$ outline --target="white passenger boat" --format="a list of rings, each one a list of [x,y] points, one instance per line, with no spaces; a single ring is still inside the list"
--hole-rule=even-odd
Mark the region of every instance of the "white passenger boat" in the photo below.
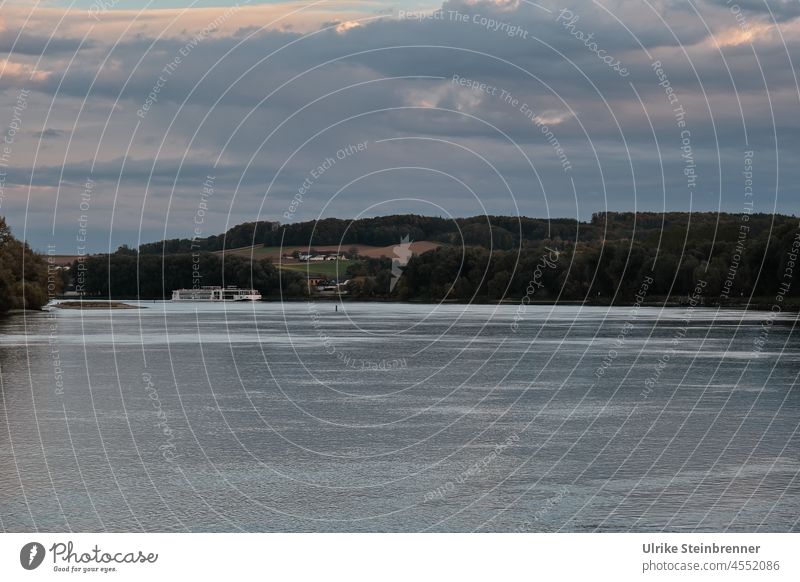
[[[254,289],[241,289],[234,287],[205,286],[197,288],[172,290],[172,301],[219,302],[254,301],[260,301],[262,298],[261,293]]]

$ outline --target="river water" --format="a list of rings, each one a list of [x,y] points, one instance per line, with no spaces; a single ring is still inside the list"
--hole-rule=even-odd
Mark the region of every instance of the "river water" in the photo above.
[[[375,303],[318,303],[199,304],[141,303],[142,309],[28,313],[0,318],[0,529],[11,531],[785,531],[800,530],[800,389],[800,340],[795,316],[730,310],[584,307],[419,305]]]

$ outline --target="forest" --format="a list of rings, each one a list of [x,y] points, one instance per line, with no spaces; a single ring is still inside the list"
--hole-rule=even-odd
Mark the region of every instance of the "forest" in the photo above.
[[[37,309],[48,302],[48,266],[44,258],[31,250],[27,244],[16,239],[13,235],[4,218],[0,215],[0,313],[16,309]],[[52,293],[59,292],[61,283],[60,278],[52,277],[50,283]]]
[[[307,292],[307,286],[302,275],[296,272],[280,271],[268,260],[252,261],[243,257],[213,254],[205,252],[193,254],[182,253],[159,255],[138,254],[127,249],[110,255],[96,255],[83,259],[82,264],[76,262],[73,266],[73,273],[83,273],[81,279],[82,291],[89,296],[119,299],[162,299],[171,297],[171,291],[175,289],[217,285],[257,289],[266,297],[275,298],[304,296]]]
[[[360,299],[435,301],[519,301],[524,297],[537,301],[587,301],[599,303],[628,303],[641,293],[644,280],[649,301],[663,296],[679,302],[703,282],[703,305],[746,303],[751,297],[768,299],[780,291],[787,297],[800,297],[800,281],[792,283],[800,237],[797,217],[765,214],[607,212],[594,214],[589,221],[498,216],[451,219],[413,215],[395,215],[349,221],[334,218],[283,225],[268,221],[245,223],[219,235],[200,240],[178,239],[141,245],[139,252],[123,249],[112,255],[87,259],[87,292],[98,296],[156,298],[168,296],[171,289],[191,286],[197,272],[202,274],[204,284],[255,287],[268,297],[303,297],[309,292],[302,275],[277,268],[267,260],[254,261],[234,255],[209,254],[213,251],[253,245],[275,246],[339,244],[344,248],[356,244],[382,246],[399,245],[406,235],[412,241],[433,241],[442,244],[438,249],[414,257],[402,265],[388,257],[380,259],[360,257],[348,269],[348,297]]]
[[[782,215],[762,214],[690,213],[606,212],[594,214],[589,222],[568,218],[535,218],[511,216],[480,216],[450,219],[417,215],[394,215],[354,220],[331,218],[282,225],[278,222],[260,221],[240,224],[219,235],[194,239],[174,239],[144,244],[138,250],[143,254],[168,254],[201,251],[211,252],[260,245],[268,247],[360,244],[378,246],[395,245],[405,236],[415,241],[427,240],[452,245],[478,246],[495,250],[509,250],[545,241],[593,242],[635,240],[651,246],[668,246],[671,252],[679,251],[685,240],[695,245],[706,239],[709,243],[716,237],[722,243],[736,237],[741,225],[748,226],[751,239],[787,224],[796,224],[797,218]]]

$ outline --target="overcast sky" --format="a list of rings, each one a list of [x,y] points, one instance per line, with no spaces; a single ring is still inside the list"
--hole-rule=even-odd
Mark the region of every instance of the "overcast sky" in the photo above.
[[[751,199],[756,212],[798,212],[800,95],[794,64],[800,63],[800,2],[785,0],[588,0],[527,2],[523,0],[449,0],[442,5],[429,2],[152,2],[112,0],[8,3],[0,1],[0,214],[37,249],[54,243],[59,254],[76,254],[84,225],[89,251],[168,238],[217,234],[238,223],[257,219],[287,222],[330,216],[346,218],[405,212],[446,216],[493,214],[586,218],[601,210],[677,210],[742,212]],[[745,191],[752,166],[752,198]]]

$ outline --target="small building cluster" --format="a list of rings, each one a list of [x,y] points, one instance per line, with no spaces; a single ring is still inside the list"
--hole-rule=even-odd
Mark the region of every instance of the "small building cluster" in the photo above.
[[[339,283],[336,279],[328,279],[324,277],[318,277],[310,276],[306,278],[308,286],[309,292],[316,292],[320,294],[347,294],[347,285],[350,281],[349,279]]]
[[[346,258],[343,254],[331,251],[329,252],[324,251],[318,252],[309,252],[311,253],[298,252],[291,255],[283,255],[282,259],[289,260],[296,260],[300,262],[318,262],[342,260]]]

